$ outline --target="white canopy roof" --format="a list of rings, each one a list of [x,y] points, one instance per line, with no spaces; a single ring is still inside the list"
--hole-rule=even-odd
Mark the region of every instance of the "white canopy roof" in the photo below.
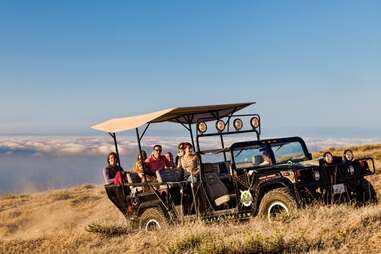
[[[178,122],[186,124],[191,123],[196,123],[199,119],[203,119],[205,121],[215,120],[217,115],[220,118],[225,117],[231,114],[255,103],[256,102],[249,102],[247,103],[226,104],[218,105],[214,105],[190,107],[171,108],[151,113],[135,116],[120,118],[111,119],[93,126],[91,128],[105,132],[114,133],[124,131],[131,129],[137,128],[147,123],[155,123],[168,121],[173,122]]]

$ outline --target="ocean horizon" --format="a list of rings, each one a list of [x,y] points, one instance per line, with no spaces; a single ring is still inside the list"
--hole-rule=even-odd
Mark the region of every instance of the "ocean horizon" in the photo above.
[[[108,135],[86,136],[45,136],[41,135],[29,136],[0,136],[0,194],[9,193],[15,193],[36,192],[68,187],[83,184],[99,184],[103,183],[101,171],[106,165],[106,155],[114,149],[113,141]],[[381,144],[381,137],[303,137],[311,153],[333,147],[337,148],[346,146],[366,144]],[[137,155],[137,144],[134,136],[119,136],[118,141],[122,167],[126,170],[130,170],[134,163]],[[153,144],[162,144],[164,152],[176,153],[177,143],[189,141],[189,137],[181,136],[164,137],[160,136],[148,136],[143,139],[143,149],[149,153]],[[207,148],[212,148],[218,144],[218,140],[207,140],[203,145]],[[241,137],[239,141],[248,139],[250,137]],[[234,141],[227,139],[227,145]]]

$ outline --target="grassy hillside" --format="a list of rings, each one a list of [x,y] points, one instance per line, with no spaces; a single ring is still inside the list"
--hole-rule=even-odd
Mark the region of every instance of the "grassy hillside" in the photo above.
[[[207,225],[199,223],[177,226],[158,232],[129,232],[126,228],[125,219],[107,198],[102,186],[86,185],[68,189],[23,195],[4,195],[0,197],[0,253],[166,253],[267,253],[280,252],[291,253],[300,252],[323,253],[381,253],[381,205],[359,208],[348,206],[314,207],[302,210],[282,222],[270,224],[259,219],[254,219],[247,223],[230,223]],[[381,145],[367,145],[352,148],[356,156],[374,156],[377,168],[381,169]],[[381,197],[381,173],[368,178],[375,185],[377,192]],[[89,224],[95,227],[91,228],[102,233],[92,233],[85,231]],[[335,154],[341,155],[344,149],[328,149]],[[313,155],[319,156],[320,152]]]

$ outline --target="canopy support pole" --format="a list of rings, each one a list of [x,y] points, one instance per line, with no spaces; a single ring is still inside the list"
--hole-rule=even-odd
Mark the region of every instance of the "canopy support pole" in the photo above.
[[[150,124],[148,124],[145,129],[141,137],[139,134],[139,130],[140,129],[136,128],[136,134],[138,145],[139,153],[138,157],[142,158],[141,157],[142,155],[141,140],[149,125]],[[143,170],[144,176],[143,174],[144,180],[144,182],[147,183],[146,173],[145,170],[144,163],[141,159],[140,162],[140,163]]]
[[[192,127],[193,116],[193,114],[191,119],[188,115],[185,119],[185,116],[183,116],[184,120],[186,120],[188,122],[188,126],[183,123],[177,118],[175,120],[180,124],[186,129],[189,131],[192,144],[192,145],[196,151],[196,149],[194,139]],[[197,147],[197,151],[199,150]]]
[[[141,136],[140,137],[138,133],[138,137],[137,135],[139,141],[141,141],[147,130],[150,125],[150,123],[148,123],[145,128]],[[139,129],[137,128],[136,128],[137,130]]]
[[[142,151],[141,146],[141,142],[139,141],[141,141],[138,128],[136,128],[136,134],[138,143],[139,155],[141,155]]]
[[[191,140],[193,148],[195,149],[194,140],[192,128],[191,123],[192,125],[193,117],[194,117],[193,114],[190,118],[189,114],[187,117],[190,135]]]
[[[115,150],[117,157],[117,164],[119,167],[121,175],[121,182],[122,182],[121,186],[122,190],[122,195],[123,193],[124,198],[126,198],[126,195],[124,186],[125,182],[124,179],[125,175],[123,173],[123,169],[121,169],[120,157],[117,143],[116,134],[117,133],[109,133],[112,137],[114,141]]]
[[[225,147],[223,136],[221,132],[219,134],[221,143],[222,149],[225,149]],[[220,116],[218,111],[214,112],[210,112],[212,115],[213,116],[218,120],[220,120]],[[227,162],[226,151],[224,150],[223,154],[224,156],[224,161]]]
[[[109,133],[113,139],[115,148],[115,151],[117,155],[117,162],[118,166],[121,166],[120,159],[120,157],[118,149],[117,141],[116,137],[116,133]]]
[[[195,149],[196,148],[194,143],[194,139],[193,134],[191,123],[189,123],[189,130],[192,143],[192,145]]]

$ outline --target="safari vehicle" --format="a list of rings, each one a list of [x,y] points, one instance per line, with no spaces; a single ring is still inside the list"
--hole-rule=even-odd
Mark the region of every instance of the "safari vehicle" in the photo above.
[[[376,173],[373,158],[354,159],[352,151],[348,150],[341,156],[334,156],[328,152],[321,158],[313,159],[301,137],[261,139],[261,120],[259,114],[236,114],[241,110],[255,103],[238,103],[232,104],[174,108],[143,115],[109,120],[96,125],[91,128],[109,133],[115,143],[115,151],[119,157],[116,133],[135,129],[139,155],[142,150],[141,142],[149,126],[156,123],[171,122],[181,125],[189,132],[190,141],[196,149],[196,153],[202,163],[197,182],[190,182],[170,174],[159,183],[147,182],[141,183],[133,182],[127,172],[127,180],[120,185],[109,184],[104,186],[108,197],[133,225],[141,229],[148,230],[195,219],[206,221],[233,220],[243,220],[258,215],[274,220],[280,213],[288,213],[307,204],[318,201],[327,204],[338,202],[354,202],[364,203],[376,201],[376,194],[372,186],[364,177]],[[163,185],[167,191],[160,191]],[[218,140],[211,143],[210,138]]]

